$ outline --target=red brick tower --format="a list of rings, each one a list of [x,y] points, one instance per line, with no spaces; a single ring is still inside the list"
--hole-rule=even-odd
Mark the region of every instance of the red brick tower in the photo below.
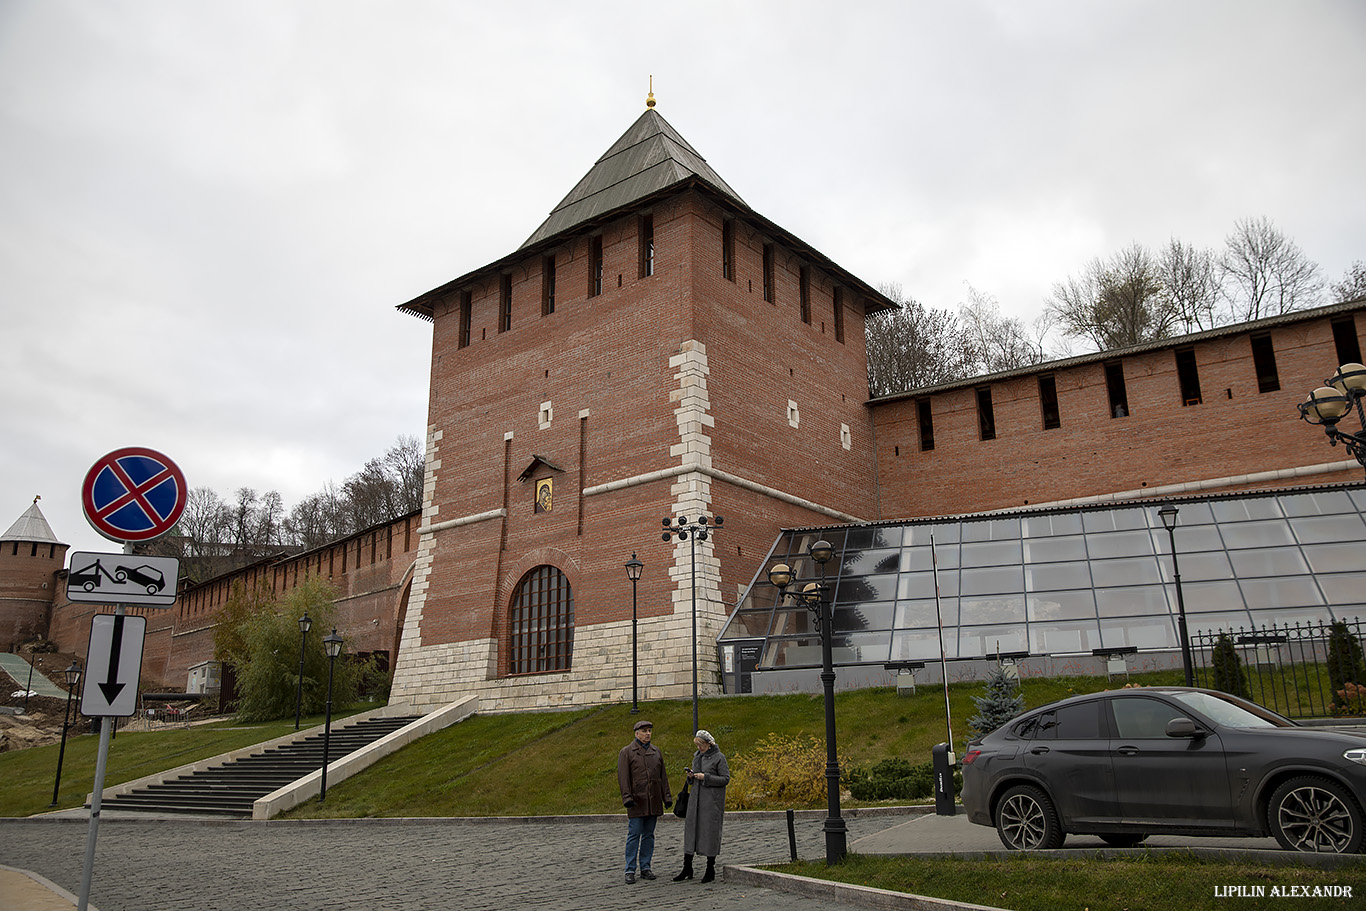
[[[662,517],[723,516],[724,528],[696,545],[699,680],[703,692],[719,691],[715,633],[782,527],[877,517],[876,469],[867,399],[864,315],[891,305],[881,294],[749,207],[660,115],[650,108],[618,140],[518,250],[406,303],[400,309],[434,323],[425,508],[415,573],[392,698],[425,706],[476,693],[489,709],[590,704],[631,699],[631,587],[622,566],[635,552],[646,565],[639,587],[640,699],[691,694],[692,542],[662,542]]]
[[[35,497],[33,503],[0,538],[0,642],[11,652],[19,643],[35,636],[47,637],[49,616],[56,584],[56,574],[63,568],[68,545],[59,542],[39,508]]]

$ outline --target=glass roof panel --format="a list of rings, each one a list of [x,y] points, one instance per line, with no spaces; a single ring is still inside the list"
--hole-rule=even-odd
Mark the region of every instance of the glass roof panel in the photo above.
[[[767,566],[786,561],[800,583],[820,579],[820,568],[806,556],[813,541],[829,540],[838,557],[825,566],[827,588],[834,600],[836,663],[871,663],[887,660],[938,660],[941,624],[950,661],[1006,652],[1059,655],[1088,654],[1093,648],[1135,646],[1141,649],[1174,649],[1176,598],[1169,535],[1157,515],[1158,504],[1148,502],[996,516],[978,516],[783,532],[725,627],[725,639],[767,638],[759,670],[820,667],[820,640],[811,611],[790,603],[775,610],[777,590],[766,581]],[[1224,494],[1173,501],[1180,510],[1175,537],[1185,605],[1192,630],[1366,614],[1366,485],[1343,490],[1302,490],[1243,496]]]

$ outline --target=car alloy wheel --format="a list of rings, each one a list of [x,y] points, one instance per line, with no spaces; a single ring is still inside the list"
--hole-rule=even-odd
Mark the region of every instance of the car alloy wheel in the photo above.
[[[1362,814],[1351,795],[1339,785],[1327,779],[1306,776],[1289,780],[1276,788],[1269,805],[1269,821],[1272,832],[1283,848],[1304,852],[1325,853],[1356,853],[1362,844]]]
[[[997,830],[1002,843],[1010,850],[1034,850],[1053,849],[1061,846],[1065,837],[1052,801],[1038,788],[1027,785],[1018,785],[1009,789],[1001,798],[996,811]]]

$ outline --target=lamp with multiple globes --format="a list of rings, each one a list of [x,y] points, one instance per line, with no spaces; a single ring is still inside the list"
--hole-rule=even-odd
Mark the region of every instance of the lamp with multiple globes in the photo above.
[[[834,607],[833,600],[827,600],[826,565],[834,556],[832,544],[822,539],[810,546],[807,556],[820,567],[820,582],[810,581],[803,585],[796,579],[790,566],[784,563],[775,564],[768,572],[769,581],[778,589],[778,602],[790,595],[811,612],[821,637],[822,655],[822,679],[824,699],[827,755],[827,816],[824,826],[826,841],[827,865],[840,864],[847,851],[847,826],[841,815],[839,790],[840,771],[837,753],[834,692],[835,674],[833,667],[833,635]],[[788,587],[800,585],[797,591],[789,592]]]
[[[1335,374],[1324,381],[1324,385],[1313,390],[1298,407],[1302,419],[1312,424],[1323,426],[1331,445],[1343,444],[1360,465],[1366,468],[1366,413],[1363,409],[1363,401],[1366,397],[1366,366],[1358,363],[1342,364]],[[1337,424],[1354,409],[1362,429],[1353,434],[1339,429]]]
[[[685,516],[678,516],[676,520],[665,516],[662,521],[663,526],[662,541],[669,542],[675,538],[689,541],[691,546],[692,626],[693,732],[699,730],[698,693],[697,611],[696,560],[696,541],[705,541],[723,525],[723,519],[720,515],[712,518],[702,514],[691,521]]]

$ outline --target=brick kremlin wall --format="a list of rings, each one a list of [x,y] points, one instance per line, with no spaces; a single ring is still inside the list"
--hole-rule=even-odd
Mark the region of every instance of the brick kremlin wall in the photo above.
[[[154,688],[184,690],[191,667],[213,659],[213,635],[217,614],[236,586],[264,586],[278,598],[310,576],[322,577],[337,588],[338,632],[345,636],[349,653],[385,653],[393,661],[413,563],[416,556],[418,515],[413,514],[296,556],[268,559],[203,583],[182,586],[174,605],[166,609],[128,607],[127,612],[148,617],[142,668],[143,681]],[[96,614],[114,612],[113,606],[70,602],[65,598],[65,577],[61,574],[47,634],[60,651],[84,655],[88,644],[91,619]]]
[[[13,652],[19,642],[44,634],[48,624],[48,615],[58,582],[58,574],[63,568],[68,545],[19,541],[2,541],[0,545],[0,647]]]
[[[889,518],[948,515],[1106,496],[1119,492],[1152,495],[1199,490],[1232,490],[1360,480],[1361,469],[1342,448],[1330,448],[1321,430],[1300,420],[1296,405],[1342,362],[1330,323],[1346,319],[1359,340],[1366,325],[1366,313],[1349,311],[1300,320],[1284,317],[1279,325],[1219,330],[1180,343],[1066,361],[1041,369],[875,402],[871,408],[877,436],[883,516]],[[1261,392],[1252,352],[1252,336],[1269,334],[1280,389]],[[1174,351],[1193,348],[1201,395],[1199,404],[1183,404]],[[1128,402],[1127,416],[1113,417],[1105,376],[1106,362],[1121,362]],[[1055,377],[1061,427],[1043,428],[1039,375]],[[980,439],[977,388],[990,388],[996,439]],[[932,412],[934,450],[921,449],[917,403],[928,399]]]

